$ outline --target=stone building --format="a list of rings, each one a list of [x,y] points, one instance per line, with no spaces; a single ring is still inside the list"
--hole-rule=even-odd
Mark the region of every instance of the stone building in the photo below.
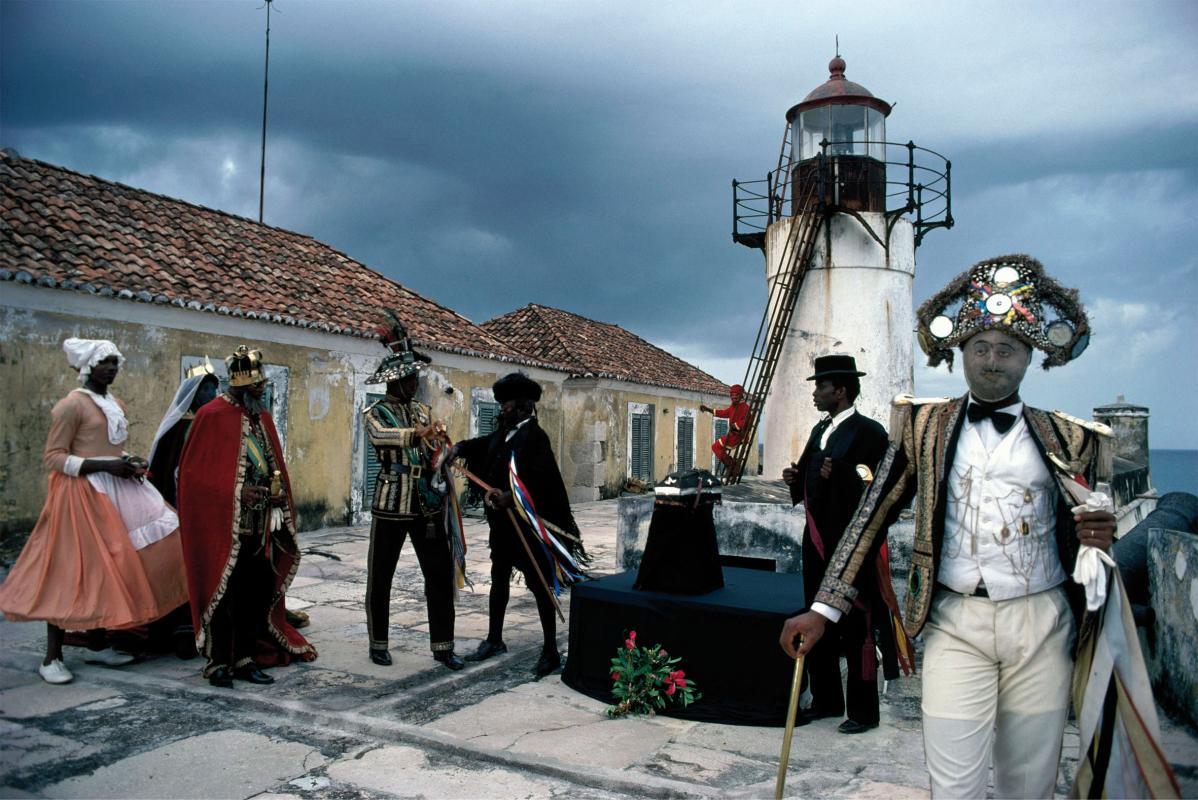
[[[131,411],[130,453],[144,454],[185,369],[208,355],[221,368],[220,358],[247,341],[262,349],[268,366],[271,400],[286,452],[303,528],[364,521],[372,454],[362,446],[361,411],[383,387],[363,385],[385,351],[375,334],[385,308],[397,308],[417,345],[432,357],[424,394],[455,440],[489,431],[495,409],[489,388],[498,376],[520,368],[545,387],[539,412],[575,497],[613,494],[629,475],[628,421],[596,408],[626,409],[632,397],[664,414],[727,397],[724,384],[659,350],[656,367],[681,370],[686,377],[670,381],[655,372],[643,378],[636,369],[591,376],[582,367],[523,352],[499,335],[500,320],[482,327],[311,237],[4,152],[0,162],[0,535],[30,530],[42,504],[46,477],[40,460],[53,404],[78,384],[60,348],[67,336],[112,339],[128,359],[113,389]],[[673,462],[666,426],[659,426],[650,469],[658,476]],[[701,430],[694,436],[693,453],[704,453],[712,438]],[[633,336],[617,327],[593,323],[608,336]]]

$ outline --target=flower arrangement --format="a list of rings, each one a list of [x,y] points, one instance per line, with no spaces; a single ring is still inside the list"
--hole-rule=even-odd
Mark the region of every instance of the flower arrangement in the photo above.
[[[607,714],[613,718],[631,714],[651,714],[668,706],[683,708],[702,697],[693,682],[687,679],[684,670],[676,668],[681,658],[672,658],[659,644],[652,647],[636,645],[636,632],[632,630],[611,662],[612,694],[617,703],[607,709]]]

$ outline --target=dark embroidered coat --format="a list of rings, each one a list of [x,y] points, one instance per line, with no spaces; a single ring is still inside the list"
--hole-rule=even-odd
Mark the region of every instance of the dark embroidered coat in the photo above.
[[[914,404],[897,401],[891,423],[890,444],[871,485],[830,560],[815,600],[847,613],[858,591],[853,585],[863,566],[871,567],[880,540],[878,534],[889,527],[914,498],[915,536],[903,624],[909,636],[916,636],[924,627],[933,597],[943,539],[947,498],[946,484],[963,424],[966,396],[949,401]],[[1029,431],[1050,473],[1059,474],[1063,468],[1093,483],[1098,457],[1098,434],[1078,422],[1024,404],[1023,415]],[[1057,550],[1066,574],[1072,573],[1079,547],[1068,502],[1058,497],[1056,542]],[[1065,586],[1076,612],[1083,597],[1078,586],[1070,581]]]

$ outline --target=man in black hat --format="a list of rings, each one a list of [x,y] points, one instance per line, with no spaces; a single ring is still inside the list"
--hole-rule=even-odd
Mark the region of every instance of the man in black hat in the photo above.
[[[544,581],[552,582],[554,565],[538,538],[520,522],[517,531],[511,511],[515,503],[511,488],[510,464],[514,454],[519,479],[527,490],[539,516],[550,527],[549,536],[555,536],[554,527],[570,535],[559,539],[566,548],[581,555],[581,544],[565,487],[548,437],[535,418],[536,403],[542,395],[541,386],[523,374],[511,373],[493,384],[494,399],[501,404],[499,428],[488,436],[463,441],[456,446],[454,455],[465,459],[470,470],[493,488],[485,496],[486,514],[490,526],[491,574],[489,633],[476,652],[466,657],[469,661],[481,661],[508,650],[502,639],[504,616],[509,597],[512,568],[519,569],[535,598],[544,638],[543,651],[533,670],[538,677],[549,674],[562,664],[556,641],[555,605]],[[540,574],[528,557],[531,550]],[[529,551],[520,543],[519,535],[525,538]]]
[[[815,426],[798,463],[783,471],[783,480],[789,487],[793,503],[803,502],[806,513],[806,528],[802,546],[802,562],[806,605],[810,607],[825,572],[825,568],[859,502],[869,480],[887,448],[887,433],[881,424],[857,412],[854,403],[860,392],[860,373],[851,355],[827,355],[815,359],[813,400],[817,409],[827,415]],[[806,668],[813,699],[811,708],[796,722],[801,725],[823,717],[839,717],[846,712],[846,693],[842,691],[839,662],[842,650],[847,656],[847,718],[837,730],[852,735],[877,727],[879,719],[874,629],[889,630],[889,620],[879,596],[875,571],[866,569],[855,586],[861,591],[851,612],[829,628],[823,640],[807,657]]]
[[[441,511],[446,496],[433,485],[432,450],[430,444],[445,427],[432,419],[430,407],[416,400],[420,372],[427,357],[412,349],[404,326],[392,315],[392,328],[380,332],[390,352],[366,384],[386,383],[386,396],[364,411],[364,429],[370,445],[375,448],[380,467],[374,487],[366,595],[370,660],[385,667],[393,662],[388,649],[389,616],[391,585],[404,540],[410,537],[424,578],[432,656],[450,670],[461,670],[465,663],[454,653],[454,571],[451,547]]]

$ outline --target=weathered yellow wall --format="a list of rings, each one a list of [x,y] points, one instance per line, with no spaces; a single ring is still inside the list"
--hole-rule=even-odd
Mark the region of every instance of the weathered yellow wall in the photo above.
[[[242,340],[205,332],[190,332],[118,321],[88,321],[65,315],[41,312],[21,314],[19,320],[9,319],[4,340],[0,344],[0,403],[6,412],[0,422],[3,506],[0,512],[0,531],[29,530],[41,506],[47,477],[40,461],[53,404],[78,384],[76,373],[68,365],[60,345],[67,336],[113,340],[127,360],[111,390],[128,407],[130,426],[129,452],[145,457],[158,425],[177,389],[182,356],[208,354],[215,359],[231,352]],[[335,357],[306,348],[271,343],[263,346],[265,361],[289,368],[287,460],[297,503],[306,528],[320,523],[343,522],[348,505],[350,474],[350,445],[354,404],[352,376]]]

